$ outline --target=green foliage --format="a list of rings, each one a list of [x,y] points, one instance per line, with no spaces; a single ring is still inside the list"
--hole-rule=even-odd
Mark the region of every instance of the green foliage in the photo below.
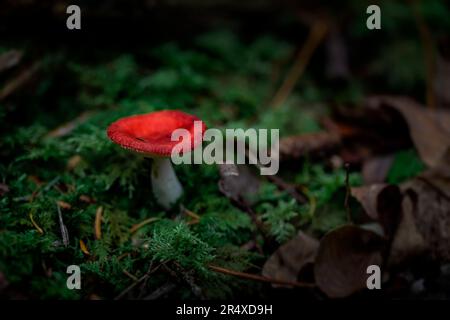
[[[387,181],[392,184],[398,184],[403,182],[416,176],[425,169],[425,165],[420,158],[415,150],[412,149],[399,152],[395,156],[394,161],[388,173]]]
[[[279,243],[283,243],[290,238],[295,234],[295,227],[290,221],[300,214],[296,211],[296,202],[294,198],[288,202],[282,201],[278,202],[276,207],[267,203],[262,205],[264,212],[262,215],[263,221],[269,225],[270,229],[270,234],[274,236]]]
[[[206,268],[205,263],[213,259],[213,250],[207,243],[203,241],[189,230],[186,225],[181,223],[177,224],[173,223],[159,223],[155,229],[148,243],[149,245],[148,254],[151,254],[154,260],[162,262],[165,261],[176,261],[183,267],[189,270],[192,269],[202,273],[206,272]]]
[[[346,173],[343,168],[337,169],[330,171],[326,171],[322,165],[318,164],[310,165],[307,163],[300,174],[296,178],[297,183],[307,186],[309,192],[315,199],[318,207],[330,202],[335,193],[345,188]],[[349,176],[349,182],[350,186],[357,186],[362,183],[362,179],[359,173],[352,172]]]

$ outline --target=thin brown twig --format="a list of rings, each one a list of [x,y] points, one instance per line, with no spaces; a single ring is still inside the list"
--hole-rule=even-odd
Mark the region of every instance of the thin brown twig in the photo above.
[[[40,64],[40,61],[33,63],[29,68],[28,68],[24,70],[20,73],[8,83],[4,86],[2,90],[0,90],[0,100],[2,100],[13,93],[20,87],[30,80],[34,75],[39,68]]]
[[[207,266],[212,270],[223,274],[230,275],[245,279],[257,281],[274,284],[305,288],[307,287],[311,288],[317,286],[312,283],[306,283],[294,281],[288,281],[270,278],[263,276],[252,274],[237,271],[217,266],[213,265]]]
[[[349,202],[350,200],[351,190],[349,180],[349,167],[350,167],[348,163],[346,163],[345,166],[346,173],[345,182],[346,192],[345,196],[344,205],[346,210],[348,222],[351,223],[353,222],[351,210]]]
[[[160,219],[161,218],[156,217],[152,217],[132,226],[129,231],[130,233],[134,233],[138,230],[144,226],[148,224],[156,221]]]
[[[115,297],[114,300],[119,300],[135,287],[140,283],[145,280],[153,273],[157,270],[158,270],[161,265],[161,263],[154,268],[150,270],[145,274],[141,277],[135,281],[118,295],[118,296]]]
[[[307,39],[304,45],[297,55],[295,62],[289,71],[284,81],[272,100],[270,104],[273,108],[277,108],[282,105],[290,94],[296,83],[303,73],[317,47],[323,40],[328,30],[328,27],[326,22],[322,20],[318,20],[312,25]]]

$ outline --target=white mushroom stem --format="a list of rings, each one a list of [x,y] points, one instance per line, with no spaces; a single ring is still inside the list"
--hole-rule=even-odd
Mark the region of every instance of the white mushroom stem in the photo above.
[[[170,209],[175,202],[180,198],[183,192],[183,189],[176,175],[171,162],[170,158],[154,158],[153,160],[151,172],[151,177],[153,193],[158,203],[166,209]]]

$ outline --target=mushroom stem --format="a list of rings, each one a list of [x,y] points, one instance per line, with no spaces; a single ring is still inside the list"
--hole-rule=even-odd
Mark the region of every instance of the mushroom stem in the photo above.
[[[183,189],[176,175],[171,162],[169,158],[154,158],[153,160],[151,172],[151,177],[153,193],[158,203],[166,209],[170,209],[173,204],[180,198],[183,192]]]

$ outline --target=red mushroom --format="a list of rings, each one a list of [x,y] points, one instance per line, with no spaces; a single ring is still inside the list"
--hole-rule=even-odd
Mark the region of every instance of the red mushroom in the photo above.
[[[196,117],[177,110],[164,110],[146,114],[130,116],[118,120],[110,125],[107,130],[108,137],[115,143],[126,149],[133,151],[153,160],[151,174],[151,180],[154,195],[159,204],[168,209],[181,197],[183,190],[181,185],[174,171],[170,158],[173,148],[180,142],[171,140],[173,130],[179,129],[186,129],[190,134],[190,143],[183,150],[192,150],[202,143],[203,134],[206,128],[204,123]],[[194,131],[195,125],[197,121],[201,124],[201,136]]]

